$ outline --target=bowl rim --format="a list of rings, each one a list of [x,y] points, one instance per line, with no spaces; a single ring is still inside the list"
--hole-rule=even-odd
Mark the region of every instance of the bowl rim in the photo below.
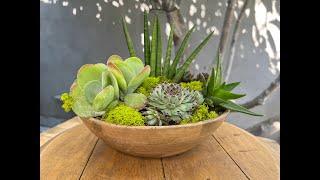
[[[162,126],[134,126],[120,125],[114,124],[104,121],[102,123],[102,121],[92,117],[91,118],[87,118],[79,117],[82,121],[92,121],[100,123],[113,127],[117,128],[134,129],[167,129],[182,128],[186,128],[193,127],[210,123],[223,120],[227,118],[225,117],[230,114],[230,110],[226,110],[226,111],[217,117],[213,119],[210,119],[201,121],[194,123],[189,123],[181,125],[182,124],[178,125]]]

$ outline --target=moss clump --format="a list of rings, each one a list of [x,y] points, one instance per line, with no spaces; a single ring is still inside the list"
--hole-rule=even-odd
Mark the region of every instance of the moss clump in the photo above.
[[[149,96],[150,94],[150,92],[145,89],[147,88],[140,86],[142,87],[140,87],[135,91],[138,93],[144,94],[145,96]]]
[[[69,112],[72,108],[74,102],[72,97],[67,93],[63,93],[62,95],[61,93],[60,100],[61,100],[63,104],[62,103],[62,108],[63,108],[65,112]]]
[[[187,83],[183,82],[180,83],[181,87],[190,89],[191,90],[201,91],[203,88],[203,82],[199,81],[192,81]]]
[[[147,77],[141,85],[136,91],[136,93],[140,93],[146,95],[144,96],[149,96],[153,89],[154,88],[159,84],[164,83],[164,82],[169,83],[173,81],[169,79],[168,79],[164,76],[159,76],[157,77]]]
[[[105,117],[105,121],[111,123],[120,125],[135,126],[144,126],[144,118],[141,113],[134,109],[128,106],[121,104],[109,111],[109,112]]]
[[[203,104],[198,107],[190,118],[185,119],[181,121],[181,124],[194,123],[205,120],[209,119],[213,119],[217,117],[219,115],[214,111],[209,111],[209,107]]]

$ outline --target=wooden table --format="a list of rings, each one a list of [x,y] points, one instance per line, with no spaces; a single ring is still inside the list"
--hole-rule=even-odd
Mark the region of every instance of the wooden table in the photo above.
[[[225,179],[230,180],[251,179],[268,180],[279,179],[279,165],[280,163],[278,150],[263,142],[256,137],[239,128],[225,122],[211,137],[197,147],[183,154],[167,158],[157,159],[143,158],[135,157],[118,152],[109,147],[96,137],[83,125],[79,119],[75,118],[67,123],[41,134],[40,143],[40,157],[41,179],[66,179],[70,180],[77,179],[131,179],[187,179],[195,180],[199,179],[204,180]]]

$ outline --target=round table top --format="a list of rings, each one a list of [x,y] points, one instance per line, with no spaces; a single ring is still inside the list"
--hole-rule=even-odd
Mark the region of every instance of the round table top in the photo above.
[[[199,179],[203,180],[226,179],[230,180],[251,179],[267,180],[280,179],[279,174],[279,158],[273,156],[270,150],[254,136],[239,128],[228,123],[225,123],[219,128],[206,140],[198,146],[182,154],[166,158],[156,159],[135,157],[121,153],[111,148],[93,134],[81,123],[80,124],[60,134],[42,146],[40,150],[40,173],[41,179],[66,179],[70,180],[75,179],[151,179],[190,179],[194,180]]]

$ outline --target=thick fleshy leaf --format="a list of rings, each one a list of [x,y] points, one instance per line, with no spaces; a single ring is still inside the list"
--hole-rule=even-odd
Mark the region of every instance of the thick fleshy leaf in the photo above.
[[[118,61],[123,61],[123,59],[118,55],[111,55],[108,59],[106,63],[107,65],[107,62],[111,62],[114,63]]]
[[[108,74],[108,80],[109,78],[111,83],[109,83],[113,86],[114,90],[114,95],[115,99],[119,99],[120,94],[119,93],[119,87],[116,79],[114,75],[110,72]]]
[[[145,66],[143,70],[135,77],[129,82],[127,91],[128,95],[129,93],[133,93],[142,83],[145,79],[146,78],[150,75],[150,66],[148,65],[146,66]]]
[[[114,75],[117,80],[118,85],[120,89],[124,92],[128,91],[127,90],[127,84],[125,79],[124,76],[121,71],[114,63],[110,62],[108,62],[107,67],[108,65],[108,70]]]
[[[235,94],[229,91],[227,91],[223,89],[222,88],[221,86],[219,89],[218,89],[214,92],[214,96],[225,100],[236,99],[240,98],[245,96],[247,94]]]
[[[82,66],[79,70],[77,76],[77,83],[81,89],[83,89],[87,82],[94,80],[102,81],[102,73],[107,71],[107,66],[101,63],[97,63],[99,64],[87,64]]]
[[[223,81],[222,74],[221,59],[221,55],[220,51],[219,51],[216,57],[216,67],[215,82],[215,88],[216,88],[221,85]]]
[[[119,68],[123,75],[126,81],[126,82],[130,82],[130,81],[135,75],[135,74],[129,66],[123,61],[115,61],[114,64]]]
[[[231,91],[240,84],[240,82],[236,82],[234,83],[224,84],[222,87],[223,89],[227,91]]]
[[[206,85],[206,90],[205,94],[209,96],[212,96],[215,88],[215,73],[216,75],[215,70],[215,69],[213,66],[212,70],[211,75],[208,80],[207,87]]]
[[[140,110],[145,107],[147,101],[147,97],[145,95],[138,93],[129,93],[131,94],[127,94],[124,98],[124,103],[128,106],[138,110]]]
[[[216,97],[212,97],[212,99],[214,103],[219,105],[223,107],[232,111],[239,112],[255,116],[264,116],[261,114],[259,114],[251,111],[246,108],[234,103],[229,100],[224,100],[220,98]]]
[[[95,111],[92,106],[90,103],[89,105],[89,103],[84,95],[83,91],[81,90],[77,84],[73,84],[73,85],[71,88],[70,94],[74,101],[73,106],[72,104],[72,109],[75,114],[81,117],[94,117],[99,116],[104,114],[104,111]]]
[[[148,15],[146,11],[144,11],[144,55],[145,65],[150,65],[150,41],[149,30],[148,19]]]
[[[156,17],[154,17],[152,33],[151,48],[150,62],[151,72],[151,76],[155,76],[156,74],[156,68],[157,52],[157,22]]]
[[[137,57],[131,57],[127,59],[124,62],[131,70],[134,74],[135,75],[136,75],[144,68],[144,64],[143,64],[142,60]],[[129,82],[128,80],[127,82]]]
[[[101,82],[97,80],[92,80],[94,81],[89,81],[84,87],[84,94],[87,100],[91,105],[93,101],[97,94],[102,90],[102,86]]]
[[[125,36],[126,41],[130,56],[133,57],[137,56],[136,55],[134,48],[134,46],[128,30],[126,23],[124,18],[122,18],[122,23],[123,29]]]
[[[156,65],[157,63],[156,68],[156,76],[161,76],[162,74],[162,61],[161,63],[162,55],[162,43],[161,32],[161,28],[158,16],[156,16],[157,18],[157,52]]]
[[[171,56],[172,52],[171,54],[173,43],[173,38],[174,26],[170,25],[171,28],[169,37],[167,44],[166,54],[163,70],[163,74],[165,77],[169,77],[168,76],[170,65]]]
[[[109,85],[100,92],[98,93],[94,99],[92,104],[95,111],[101,111],[105,110],[108,105],[114,100],[114,90],[113,86]]]

